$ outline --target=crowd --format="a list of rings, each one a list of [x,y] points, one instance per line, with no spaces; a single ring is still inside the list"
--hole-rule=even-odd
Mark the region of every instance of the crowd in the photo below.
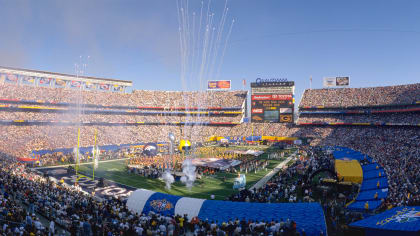
[[[207,115],[185,116],[172,116],[150,115],[137,115],[91,114],[63,113],[28,112],[20,112],[0,111],[0,120],[16,120],[39,121],[65,122],[82,123],[91,123],[95,122],[106,123],[135,123],[139,122],[150,123],[158,123],[163,124],[167,123],[186,122],[202,123],[207,122],[234,122],[238,123],[241,119],[241,115],[235,116],[211,116]]]
[[[190,126],[150,125],[128,126],[85,126],[81,127],[80,146],[93,146],[96,129],[98,145],[121,144],[130,144],[142,142],[155,142],[168,140],[168,133],[196,142],[204,142],[209,136],[237,136],[266,135],[311,138],[311,146],[345,146],[369,155],[385,169],[389,183],[389,190],[386,204],[395,206],[420,204],[420,150],[419,146],[420,129],[416,127],[343,127],[339,126],[309,127],[280,124],[257,124],[243,123],[232,127],[214,126]],[[17,163],[3,163],[1,173],[4,194],[0,204],[5,209],[2,220],[9,223],[1,232],[22,231],[14,222],[22,222],[27,215],[24,209],[18,206],[18,202],[24,202],[51,218],[57,219],[58,223],[73,231],[85,230],[95,232],[155,232],[162,223],[168,232],[171,224],[160,219],[164,216],[143,216],[146,220],[142,222],[140,217],[127,212],[122,203],[117,200],[102,203],[73,189],[51,183],[42,177],[21,168],[15,168]],[[134,91],[130,94],[76,91],[62,89],[40,88],[2,84],[0,88],[0,98],[11,99],[38,100],[84,104],[133,106],[193,107],[240,107],[245,99],[245,92],[179,92],[157,91]],[[310,201],[315,191],[309,186],[307,177],[313,170],[330,166],[330,158],[312,147],[308,151],[309,155],[306,159],[298,161],[282,172],[261,189],[241,193],[231,197],[233,201],[283,202]],[[369,88],[322,89],[305,91],[300,106],[319,106],[347,108],[354,106],[369,106],[413,103],[420,100],[420,84]],[[0,151],[18,157],[27,157],[32,150],[71,148],[77,146],[77,126],[10,126],[2,125],[0,129]],[[0,119],[11,120],[55,120],[59,119],[70,121],[143,122],[141,121],[178,122],[195,117],[136,116],[91,114],[87,115],[47,113],[17,112],[7,112],[1,111]],[[304,115],[300,117],[299,122],[376,122],[407,123],[416,124],[420,123],[417,113],[386,113],[388,114],[344,115]],[[342,212],[343,204],[349,199],[339,199],[335,196],[322,196],[323,199],[332,198],[325,203],[332,219],[327,219],[334,224],[342,221],[347,222],[353,218]],[[75,161],[71,154],[54,153],[43,157],[42,161],[48,165],[57,162]],[[163,164],[147,163],[141,159],[133,159],[133,165],[138,165],[145,175],[160,175],[153,170],[144,173],[146,164],[158,170],[166,168]],[[31,227],[22,226],[24,232],[48,232],[47,228],[36,227],[38,221],[30,213]],[[228,221],[225,229],[219,224],[209,230],[217,232],[239,227],[243,230],[249,230],[251,223],[237,225],[233,228]],[[239,170],[244,172],[263,167],[264,163],[255,163],[251,162],[242,162]],[[171,219],[173,231],[182,230],[184,220]],[[270,230],[274,223],[277,229],[278,222],[263,222],[262,230]],[[201,222],[199,228],[208,232],[207,226],[213,223]],[[239,117],[217,117],[217,121],[228,121]],[[219,152],[220,158],[228,158],[230,154]],[[157,219],[154,227],[145,224]],[[205,115],[202,120],[212,121]],[[82,156],[82,160],[88,160],[87,156]],[[104,158],[114,156],[105,154]],[[13,192],[9,186],[15,186]],[[11,204],[4,204],[3,199]]]
[[[413,125],[418,125],[420,122],[420,113],[385,113],[380,114],[376,114],[354,115],[332,114],[325,115],[315,114],[316,115],[311,114],[311,115],[307,114],[299,116],[297,123],[335,123],[339,122],[348,123],[393,123]]]
[[[342,108],[358,106],[373,106],[395,104],[412,104],[420,100],[420,83],[415,84],[392,86],[379,87],[357,88],[324,89],[306,89],[298,107],[314,106],[335,107],[342,107]]]
[[[135,90],[131,93],[110,93],[95,91],[82,91],[56,88],[52,88],[25,86],[21,86],[5,83],[0,85],[0,98],[5,99],[14,99],[38,101],[43,101],[53,103],[67,103],[78,104],[82,106],[85,104],[90,104],[108,106],[135,106],[164,107],[168,108],[173,107],[199,107],[203,108],[210,107],[241,107],[246,97],[246,91],[199,91],[195,92],[167,91],[157,91]]]
[[[54,182],[27,169],[21,164],[2,158],[0,173],[0,182],[3,195],[2,199],[3,203],[7,200],[7,204],[2,204],[3,211],[0,215],[3,224],[0,230],[4,235],[58,235],[56,224],[67,230],[73,235],[183,235],[187,233],[194,235],[254,235],[258,234],[271,235],[296,235],[298,226],[291,219],[266,222],[253,219],[238,219],[233,216],[228,222],[212,222],[205,220],[200,220],[196,217],[189,219],[186,215],[180,216],[160,215],[152,212],[148,215],[131,212],[125,207],[125,202],[119,199],[99,199],[80,191],[77,187],[64,185]],[[51,221],[49,225],[42,225],[34,213],[40,214]],[[30,210],[25,210],[22,204],[28,205]]]

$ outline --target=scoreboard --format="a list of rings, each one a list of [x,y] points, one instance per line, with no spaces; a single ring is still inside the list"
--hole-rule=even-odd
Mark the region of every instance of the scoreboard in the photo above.
[[[294,81],[278,81],[262,82],[258,81],[251,83],[251,121],[258,123],[293,123],[294,111]]]

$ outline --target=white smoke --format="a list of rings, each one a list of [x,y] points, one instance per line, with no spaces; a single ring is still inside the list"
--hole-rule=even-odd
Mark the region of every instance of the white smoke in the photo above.
[[[75,162],[76,164],[80,164],[80,160],[82,157],[80,152],[78,148],[76,147],[74,147],[73,152],[75,158]]]
[[[169,172],[171,171],[167,170],[163,173],[162,178],[164,181],[166,185],[166,188],[170,190],[171,188],[171,184],[175,182],[173,175]]]
[[[185,159],[182,165],[183,169],[183,174],[185,175],[181,177],[181,182],[185,183],[187,188],[188,188],[190,191],[196,179],[196,171],[195,173],[196,167],[192,164],[192,160],[190,159]]]
[[[98,168],[99,156],[100,151],[98,146],[95,147],[95,145],[92,149],[93,160],[94,164],[94,168],[96,169]]]

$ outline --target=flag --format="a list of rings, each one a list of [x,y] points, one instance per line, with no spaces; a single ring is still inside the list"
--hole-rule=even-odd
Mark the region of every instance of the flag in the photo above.
[[[246,86],[246,80],[244,78],[243,80],[242,83],[243,81],[243,86]]]
[[[15,83],[19,80],[18,79],[17,75],[13,74],[7,74],[6,79],[7,82]]]
[[[48,85],[50,83],[51,79],[52,78],[40,78],[39,83],[40,84],[44,85]]]
[[[109,90],[109,84],[100,84],[100,89],[103,90]]]
[[[81,82],[79,81],[71,81],[71,87],[76,88],[80,88],[81,84]]]
[[[117,91],[118,92],[123,90],[123,87],[119,85],[114,85],[113,87],[113,91]]]
[[[22,76],[22,82],[28,84],[33,84],[35,81],[34,77],[24,76]]]
[[[55,82],[56,87],[65,87],[66,85],[66,81],[61,79],[56,79]]]
[[[91,90],[95,88],[95,84],[94,84],[90,82],[85,82],[85,88],[89,90]]]

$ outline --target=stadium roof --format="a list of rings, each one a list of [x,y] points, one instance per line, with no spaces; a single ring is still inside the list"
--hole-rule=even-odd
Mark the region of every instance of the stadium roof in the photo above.
[[[67,80],[86,81],[92,82],[95,83],[107,83],[118,84],[126,86],[132,86],[132,81],[103,78],[84,76],[80,76],[68,74],[52,72],[35,70],[25,69],[6,67],[0,66],[0,72],[13,73],[27,74],[31,76],[45,77],[50,77],[63,79]]]

